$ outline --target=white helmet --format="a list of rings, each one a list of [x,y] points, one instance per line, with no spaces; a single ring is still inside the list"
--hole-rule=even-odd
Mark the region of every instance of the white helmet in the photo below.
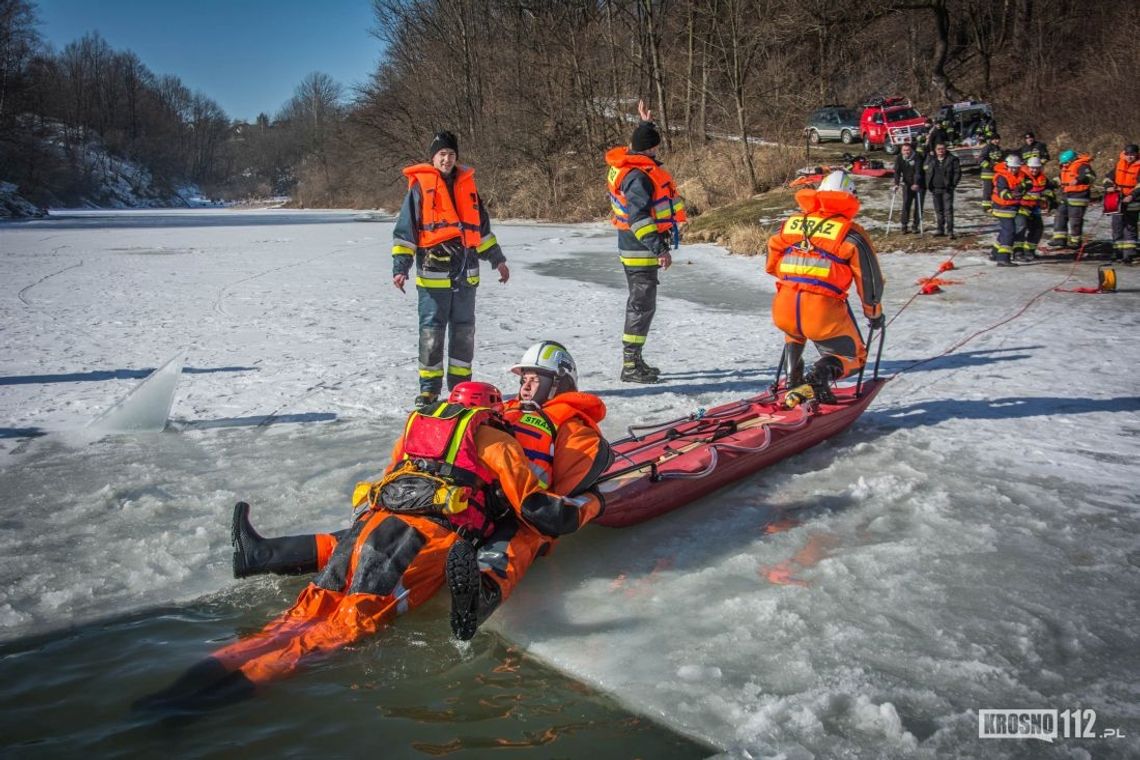
[[[1020,168],[1022,164],[1022,160],[1019,154],[1014,153],[1008,155],[1005,162],[1008,168],[1015,169]]]
[[[1043,164],[1040,158],[1036,156],[1032,156],[1027,160],[1026,165],[1029,168],[1042,168]]]
[[[848,193],[852,195],[856,195],[856,189],[854,183],[845,171],[840,170],[836,170],[827,175],[821,182],[818,188],[821,191],[840,191]]]
[[[525,371],[535,371],[542,378],[539,389],[533,400],[540,405],[559,393],[577,390],[577,372],[574,360],[568,350],[556,341],[541,341],[529,347],[515,366],[511,367],[511,371],[521,377]]]

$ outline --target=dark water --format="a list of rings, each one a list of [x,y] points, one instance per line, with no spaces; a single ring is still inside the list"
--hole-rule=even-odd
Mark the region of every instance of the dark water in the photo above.
[[[250,700],[196,714],[164,715],[132,711],[133,700],[166,686],[207,652],[255,629],[286,606],[303,584],[299,579],[250,581],[238,591],[215,596],[185,607],[151,611],[78,628],[65,633],[8,643],[0,648],[0,756],[28,758],[92,757],[232,757],[238,746],[252,757],[485,757],[700,758],[714,751],[627,711],[607,697],[530,658],[493,633],[481,633],[467,646],[449,638],[444,600],[438,598],[404,618],[371,641],[339,653],[265,689]]]
[[[720,276],[703,271],[699,263],[691,263],[683,249],[674,253],[674,263],[670,269],[659,272],[659,298],[676,298],[722,311],[766,313],[773,293],[763,290],[752,282],[736,280],[727,281]],[[616,250],[602,254],[596,251],[584,252],[559,252],[558,256],[532,265],[533,270],[541,275],[602,285],[624,291],[628,288],[624,272]],[[756,257],[756,281],[762,280],[764,261],[763,257]]]
[[[109,210],[104,213],[90,212],[72,214],[65,211],[52,211],[48,218],[9,223],[13,228],[57,231],[83,229],[199,228],[248,226],[278,226],[346,223],[355,221],[353,215],[342,212],[325,212],[299,211],[295,212],[218,210],[200,213],[190,211],[165,213],[158,211],[136,212]],[[376,213],[375,218],[358,221],[393,221]]]

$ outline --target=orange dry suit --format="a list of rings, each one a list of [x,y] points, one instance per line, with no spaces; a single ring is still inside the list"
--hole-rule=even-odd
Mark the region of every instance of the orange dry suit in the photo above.
[[[884,280],[874,250],[864,229],[852,220],[861,205],[854,196],[846,192],[802,189],[794,196],[802,211],[786,220],[780,231],[768,240],[767,272],[777,278],[777,292],[771,305],[774,324],[786,333],[786,344],[802,347],[807,340],[813,341],[822,355],[835,357],[842,364],[843,376],[858,372],[866,362],[866,347],[846,299],[853,280],[868,319],[880,317]]]
[[[572,391],[558,394],[541,406],[516,399],[507,402],[504,415],[516,440],[522,445],[532,472],[543,486],[555,492],[573,497],[581,496],[588,500],[579,513],[579,527],[600,514],[605,508],[600,494],[590,490],[598,478],[613,462],[613,453],[597,425],[606,417],[605,402],[592,394]],[[538,555],[546,553],[553,543],[552,536],[536,529],[534,525],[515,520],[504,520],[480,548],[478,558],[480,569],[495,579],[505,600]]]
[[[486,410],[441,403],[412,414],[404,437],[396,442],[387,474],[380,482],[365,488],[354,524],[338,541],[324,568],[302,592],[293,607],[257,633],[216,651],[153,701],[204,700],[246,692],[253,686],[290,673],[308,656],[330,652],[378,631],[395,617],[429,600],[445,582],[445,560],[461,529],[481,532],[501,508],[512,518],[546,535],[572,531],[599,511],[598,499],[567,499],[545,492],[529,467],[521,446]],[[491,491],[496,488],[502,496],[497,507]],[[408,482],[422,478],[427,488]]]

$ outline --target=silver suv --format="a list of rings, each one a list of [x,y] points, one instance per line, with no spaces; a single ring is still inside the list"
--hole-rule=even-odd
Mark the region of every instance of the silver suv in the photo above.
[[[838,140],[845,144],[850,144],[858,140],[860,129],[859,119],[861,114],[859,110],[836,105],[823,106],[812,114],[804,133],[809,141],[814,144],[830,140]]]

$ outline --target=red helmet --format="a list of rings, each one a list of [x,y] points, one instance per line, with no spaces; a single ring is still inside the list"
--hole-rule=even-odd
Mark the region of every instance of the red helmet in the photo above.
[[[468,381],[457,384],[451,391],[448,401],[470,407],[485,407],[497,411],[502,411],[502,395],[499,389],[490,383],[474,381]]]

